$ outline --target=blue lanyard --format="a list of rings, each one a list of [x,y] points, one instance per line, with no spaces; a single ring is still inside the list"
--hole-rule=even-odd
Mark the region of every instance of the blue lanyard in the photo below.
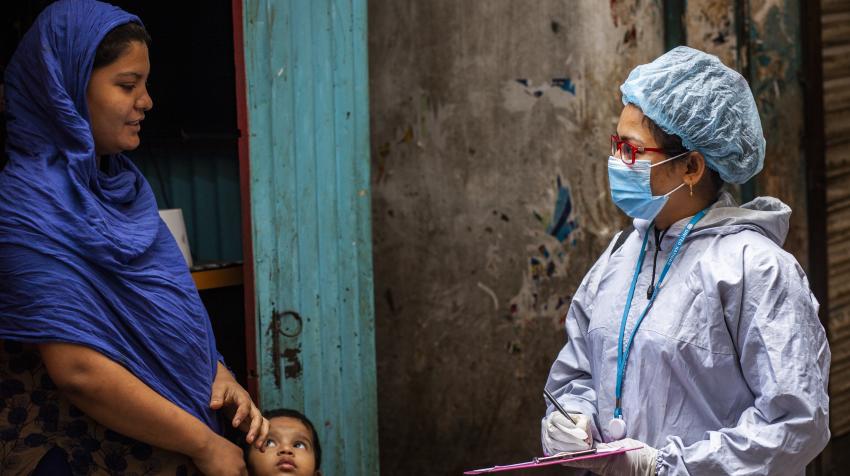
[[[704,217],[708,211],[708,207],[695,215],[681,233],[674,246],[659,277],[649,301],[637,320],[624,350],[625,329],[638,278],[646,253],[646,248],[648,237],[654,226],[654,222],[646,231],[638,261],[631,284],[621,323],[618,341],[618,352],[617,375],[615,394],[615,403],[614,418],[622,418],[621,402],[622,394],[622,386],[629,354],[636,334],[642,322],[658,295],[665,277],[678,254],[683,243],[697,222]]]

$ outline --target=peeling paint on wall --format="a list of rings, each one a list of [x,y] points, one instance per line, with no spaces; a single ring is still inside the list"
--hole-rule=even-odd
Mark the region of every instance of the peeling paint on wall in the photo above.
[[[793,253],[805,268],[808,256],[806,232],[807,224],[805,176],[805,159],[799,153],[803,127],[802,118],[802,94],[799,74],[802,65],[799,16],[800,4],[798,0],[753,0],[742,5],[733,0],[689,0],[687,4],[686,27],[689,45],[717,55],[724,63],[742,72],[750,83],[760,114],[767,147],[764,169],[755,179],[756,195],[771,195],[780,199],[792,207],[791,225],[784,249]],[[736,33],[742,25],[736,25],[735,20],[745,22],[747,37],[738,39]],[[736,3],[744,18],[735,18]],[[799,180],[788,180],[796,176]]]
[[[535,84],[533,80],[521,78],[512,81],[508,80],[502,91],[503,95],[504,107],[513,112],[526,112],[536,105],[537,99],[544,98],[556,108],[567,108],[576,95],[576,86],[570,78],[553,78],[548,81]]]
[[[559,87],[563,90],[575,95],[575,86],[569,78],[553,78],[551,82],[552,86]]]
[[[792,208],[791,223],[784,248],[796,256],[804,268],[808,269],[808,250],[806,196],[806,162],[800,151],[803,125],[803,95],[801,87],[802,48],[800,39],[799,0],[759,0],[751,3],[751,22],[750,81],[762,119],[767,146],[764,169],[756,181],[756,193],[774,196],[782,200]]]
[[[572,206],[569,188],[563,186],[561,182],[561,177],[557,176],[557,184],[558,194],[554,212],[550,223],[547,228],[547,233],[556,238],[558,241],[563,243],[577,227],[575,220],[571,219],[572,211]]]
[[[623,54],[628,48],[635,48],[640,44],[645,43],[641,37],[644,33],[644,30],[638,28],[639,25],[644,28],[653,24],[642,21],[638,21],[641,17],[642,10],[644,13],[646,5],[641,5],[641,1],[627,0],[609,0],[609,8],[611,21],[616,29],[609,34],[621,34],[621,40],[617,50],[619,54]],[[650,29],[646,34],[652,36],[656,36],[659,31]]]
[[[286,362],[284,369],[284,374],[287,379],[292,379],[300,377],[302,370],[302,365],[299,356],[300,352],[300,348],[289,348],[284,350],[282,355]]]
[[[751,3],[751,16],[753,21],[757,24],[764,24],[771,12],[772,11],[784,11],[789,7],[795,13],[800,11],[792,9],[797,6],[796,2],[790,5],[788,0],[753,0]]]
[[[762,19],[754,23],[753,28],[754,35],[762,40],[753,47],[752,56],[755,61],[752,65],[754,74],[752,87],[762,116],[774,116],[774,104],[781,96],[783,91],[796,77],[796,69],[800,63],[799,45],[792,41],[788,31],[787,20],[783,11],[775,5],[768,8],[764,7],[758,13],[758,17]]]
[[[715,55],[725,64],[733,68],[739,68],[739,61],[737,53],[738,46],[735,29],[735,0],[689,0],[686,5],[685,24],[689,44],[696,46],[702,50]]]
[[[542,214],[535,210],[531,211],[538,226],[526,230],[526,235],[535,238],[526,248],[529,254],[528,267],[518,292],[510,301],[511,315],[516,319],[538,319],[559,321],[565,311],[564,307],[569,301],[569,296],[557,291],[559,285],[569,273],[571,260],[569,254],[578,241],[574,233],[578,229],[577,220],[574,216],[570,188],[562,183],[562,178],[558,175],[555,182],[554,199],[550,203],[551,213]]]
[[[559,290],[558,284],[568,273],[570,260],[565,252],[560,251],[556,254],[551,254],[546,258],[534,252],[528,261],[527,271],[523,275],[522,285],[517,295],[512,298],[509,302],[512,318],[520,322],[539,319],[544,322],[550,322],[559,326],[563,321],[563,317],[571,297],[565,290]],[[549,246],[558,246],[550,243]]]

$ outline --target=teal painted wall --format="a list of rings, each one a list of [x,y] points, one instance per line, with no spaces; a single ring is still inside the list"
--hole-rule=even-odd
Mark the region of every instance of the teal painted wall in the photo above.
[[[263,409],[290,407],[303,410],[317,426],[324,451],[322,470],[329,475],[365,475],[378,474],[375,357],[370,210],[369,127],[365,0],[246,0],[243,6],[244,49],[248,103],[250,162],[250,192],[256,295],[258,368],[260,373],[260,399]]]
[[[159,208],[182,208],[193,258],[196,264],[214,261],[236,261],[242,259],[241,222],[238,160],[235,141],[231,143],[205,144],[194,142],[153,145],[149,142],[130,154],[148,180],[155,194]]]

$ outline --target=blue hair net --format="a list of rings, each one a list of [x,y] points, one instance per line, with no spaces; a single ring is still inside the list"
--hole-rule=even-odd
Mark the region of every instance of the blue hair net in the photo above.
[[[623,103],[636,105],[665,132],[679,136],[687,149],[702,153],[709,167],[718,172],[724,181],[739,184],[745,182],[762,170],[766,145],[756,104],[748,84],[740,74],[723,64],[717,57],[692,48],[681,46],[675,48],[648,64],[641,65],[632,70],[627,79],[620,87]]]

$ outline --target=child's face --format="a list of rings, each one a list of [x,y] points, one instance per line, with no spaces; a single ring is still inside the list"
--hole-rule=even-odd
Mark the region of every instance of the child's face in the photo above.
[[[251,448],[248,457],[248,465],[253,476],[291,475],[298,476],[320,476],[321,474],[315,467],[314,443],[310,429],[298,419],[287,417],[275,417],[270,420],[270,427],[266,444],[265,452],[261,452],[255,448]]]

